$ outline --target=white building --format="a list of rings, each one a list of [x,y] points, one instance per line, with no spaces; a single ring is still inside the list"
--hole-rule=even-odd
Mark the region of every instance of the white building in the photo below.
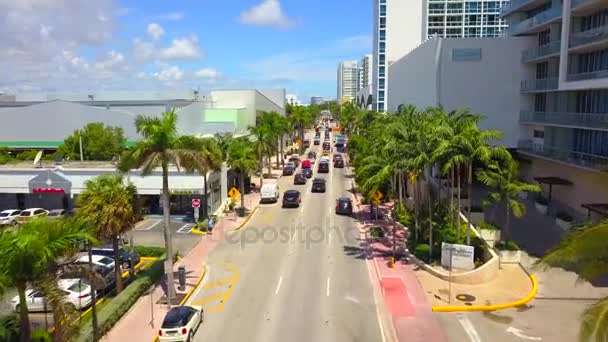
[[[518,113],[523,99],[519,92],[520,81],[527,73],[527,68],[520,63],[521,52],[532,45],[531,40],[526,38],[497,38],[493,39],[465,38],[433,38],[426,41],[407,55],[396,61],[388,68],[390,90],[388,99],[389,111],[397,111],[400,105],[410,104],[422,108],[433,106],[441,106],[447,110],[453,110],[467,107],[472,113],[483,114],[487,118],[481,122],[481,128],[502,130],[504,134],[500,144],[510,148],[515,148],[523,131],[518,122]]]
[[[370,54],[365,54],[359,63],[359,90],[368,86],[372,86],[373,76],[373,56]]]
[[[337,98],[340,103],[346,102],[350,102],[356,99],[357,91],[359,88],[358,76],[359,76],[358,61],[344,61],[339,64],[337,71]]]
[[[302,105],[302,102],[298,99],[297,95],[293,94],[287,94],[285,100],[286,98],[286,103],[292,106],[297,106]]]
[[[382,112],[388,107],[387,100],[389,89],[387,83],[387,68],[395,61],[411,51],[427,38],[432,36],[447,37],[498,37],[506,26],[506,22],[498,17],[502,5],[508,3],[508,0],[457,1],[447,0],[374,0],[373,73],[373,93],[374,109]]]
[[[553,176],[573,182],[571,186],[554,186],[553,197],[571,210],[583,212],[582,205],[588,203],[608,203],[608,193],[605,189],[608,179],[604,171],[608,169],[608,0],[554,0],[550,1],[530,0],[513,0],[510,5],[502,10],[501,15],[511,23],[507,33],[512,36],[530,36],[535,46],[523,52],[519,59],[529,71],[527,76],[522,79],[520,90],[525,99],[520,108],[519,120],[526,133],[520,142],[518,151],[532,160],[524,176],[530,180],[535,177]]]

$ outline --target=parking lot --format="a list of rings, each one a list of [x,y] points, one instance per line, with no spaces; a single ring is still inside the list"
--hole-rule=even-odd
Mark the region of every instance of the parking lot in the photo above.
[[[161,217],[149,217],[137,225],[136,228],[127,234],[128,238],[132,240],[134,245],[149,246],[164,247],[164,239],[163,232],[164,224]],[[200,238],[198,235],[191,234],[191,230],[195,223],[180,221],[182,220],[172,219],[170,225],[172,236],[174,251],[178,251],[180,255],[185,255],[193,248]]]

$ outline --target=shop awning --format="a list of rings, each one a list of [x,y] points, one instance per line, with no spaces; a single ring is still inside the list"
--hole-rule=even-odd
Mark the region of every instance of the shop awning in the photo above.
[[[608,203],[590,203],[586,204],[583,204],[580,206],[588,210],[588,216],[590,216],[591,212],[597,213],[598,214],[606,218],[608,218]]]
[[[552,197],[552,188],[554,185],[563,186],[570,186],[574,184],[570,181],[559,177],[555,177],[552,176],[548,177],[536,177],[533,179],[541,184],[545,184],[549,185],[549,193],[548,200],[551,201]]]

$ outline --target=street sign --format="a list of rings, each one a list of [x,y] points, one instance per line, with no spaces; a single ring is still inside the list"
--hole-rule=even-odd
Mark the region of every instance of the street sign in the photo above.
[[[233,187],[228,191],[228,195],[233,198],[235,198],[239,196],[240,194],[240,192],[234,187]]]
[[[383,195],[380,191],[376,191],[373,196],[374,197],[372,197],[375,202],[379,202],[382,199]]]
[[[193,198],[191,202],[192,202],[192,207],[195,208],[200,208],[200,199],[196,198]]]
[[[471,270],[475,268],[474,263],[474,247],[465,245],[455,244],[450,244],[443,242],[442,244],[441,263],[444,267],[467,270]]]

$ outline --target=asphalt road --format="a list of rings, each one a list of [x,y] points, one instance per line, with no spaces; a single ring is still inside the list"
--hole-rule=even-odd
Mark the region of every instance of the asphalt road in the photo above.
[[[367,263],[348,251],[359,247],[358,232],[354,219],[334,215],[335,198],[347,194],[348,188],[344,169],[332,169],[329,173],[320,176],[327,178],[327,193],[310,193],[311,181],[304,185],[293,185],[293,176],[280,178],[279,183],[281,190],[299,189],[303,196],[300,208],[281,208],[281,203],[261,205],[244,229],[230,234],[210,255],[208,261],[208,272],[202,285],[193,295],[189,304],[205,308],[206,320],[195,337],[195,341],[294,341],[383,341]],[[314,177],[318,176],[315,167]]]
[[[162,230],[164,225],[161,218],[154,218],[148,220],[145,224],[138,227],[127,234],[128,238],[132,238],[135,245],[147,246],[164,247],[164,239]],[[175,251],[179,251],[180,255],[186,255],[196,244],[200,240],[200,236],[189,233],[193,226],[193,223],[184,222],[177,220],[171,220],[170,227],[172,232],[173,250]]]

